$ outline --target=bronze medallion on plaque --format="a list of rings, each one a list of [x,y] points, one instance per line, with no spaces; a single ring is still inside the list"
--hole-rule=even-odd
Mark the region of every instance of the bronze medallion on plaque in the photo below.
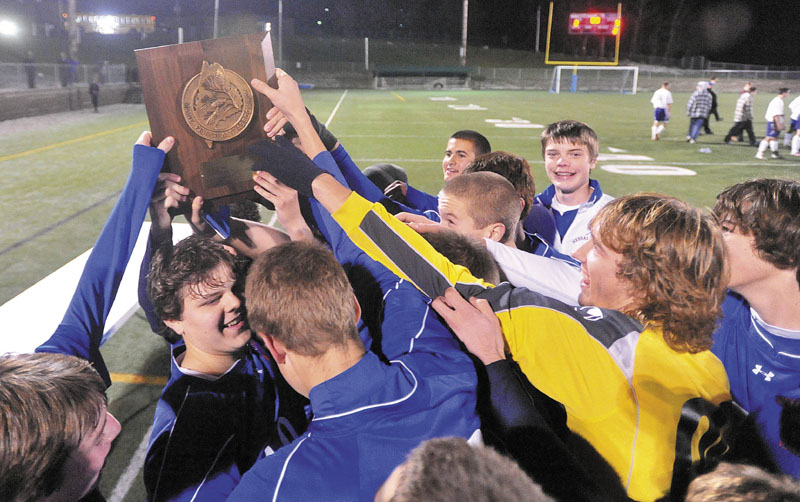
[[[207,61],[203,61],[202,71],[191,79],[184,88],[181,103],[183,115],[190,128],[203,139],[210,149],[215,141],[226,141],[236,137],[246,129],[252,119],[254,110],[254,100],[251,88],[243,78],[233,71],[224,68],[218,63],[209,64]]]
[[[183,185],[215,207],[240,200],[259,198],[254,189],[251,167],[254,160],[247,147],[263,139],[267,112],[273,107],[268,98],[250,88],[250,81],[255,78],[268,82],[275,88],[275,69],[269,32],[248,34],[137,50],[136,55],[144,101],[155,145],[168,136],[175,136],[175,145],[167,155],[167,169],[181,176]]]

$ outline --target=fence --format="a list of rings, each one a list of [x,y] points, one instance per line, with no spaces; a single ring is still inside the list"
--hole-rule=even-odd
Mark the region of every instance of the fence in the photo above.
[[[42,63],[26,64],[22,63],[0,63],[0,90],[15,89],[23,89],[29,87],[28,78],[28,72],[32,71],[35,88],[49,88],[66,87],[77,84],[85,85],[91,82],[93,75],[98,74],[101,83],[123,83],[127,81],[127,66],[122,64],[84,65],[52,64]]]
[[[800,77],[800,71],[767,69],[760,67],[749,69],[684,69],[645,65],[640,65],[638,89],[644,91],[657,89],[665,80],[671,82],[673,91],[692,91],[697,80],[706,80],[716,75],[718,81],[718,90],[725,92],[739,91],[746,80],[762,88],[771,92],[773,87],[796,87]],[[314,84],[319,87],[342,88],[369,88],[375,85],[372,69],[366,70],[363,63],[351,62],[297,61],[285,61],[281,65],[300,80]],[[67,65],[38,63],[33,65],[36,75],[35,82],[36,88],[56,88],[77,85],[88,85],[95,73],[100,76],[101,83],[124,83],[130,81],[129,68],[123,64],[91,65]],[[504,89],[549,90],[555,69],[550,67],[520,68],[473,66],[469,85],[474,89]],[[23,89],[28,88],[27,71],[29,66],[23,63],[0,63],[0,90]],[[431,84],[423,87],[435,87]]]

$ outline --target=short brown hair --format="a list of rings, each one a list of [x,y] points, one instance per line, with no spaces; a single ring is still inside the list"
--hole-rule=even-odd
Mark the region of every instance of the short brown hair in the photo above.
[[[431,439],[423,442],[409,454],[392,501],[403,502],[431,501],[444,502],[497,501],[542,502],[551,501],[514,461],[501,455],[489,447],[479,446],[471,447],[464,438],[451,437]]]
[[[800,482],[790,476],[786,476],[771,474],[755,466],[740,464],[722,463],[715,470],[694,479],[689,486],[685,502],[714,502],[718,501],[735,502],[800,502]]]
[[[573,143],[585,147],[591,160],[597,159],[599,152],[599,140],[594,130],[586,124],[575,120],[565,120],[549,124],[541,134],[542,157],[544,157],[547,146],[552,143]]]
[[[676,351],[699,352],[710,348],[714,329],[720,316],[727,283],[726,254],[721,232],[712,217],[676,198],[657,194],[642,193],[616,198],[601,209],[592,222],[592,230],[606,246],[623,256],[617,275],[631,284],[636,300],[631,311],[625,313],[638,318],[645,323],[654,322],[662,328],[664,337],[669,346]]]
[[[528,215],[536,193],[534,179],[528,162],[522,157],[502,151],[496,151],[478,157],[468,165],[462,174],[487,171],[496,173],[507,179],[515,188],[519,197],[523,199],[524,206],[519,219],[523,219]]]
[[[737,226],[743,234],[753,236],[757,254],[763,259],[779,269],[795,269],[797,281],[800,287],[800,183],[792,180],[770,179],[761,179],[751,180],[728,187],[718,195],[713,211],[719,222],[728,221]]]
[[[361,343],[357,330],[353,291],[344,271],[331,252],[318,244],[295,241],[282,244],[264,252],[254,261],[247,276],[245,292],[249,324],[256,332],[270,335],[279,340],[290,350],[302,355],[315,357],[322,355],[331,347],[341,347],[352,341]]]
[[[491,152],[491,147],[490,143],[486,137],[476,131],[470,130],[461,130],[452,134],[450,138],[453,139],[459,139],[469,141],[473,144],[474,151],[476,156],[482,155]]]
[[[58,490],[64,483],[64,468],[70,455],[77,450],[82,440],[97,427],[106,404],[105,384],[89,362],[77,357],[60,354],[37,353],[33,354],[7,354],[0,356],[0,500],[11,502],[32,502],[46,498]]]
[[[444,229],[433,232],[421,234],[434,248],[451,262],[468,268],[472,275],[492,284],[499,284],[500,280],[499,268],[493,256],[488,250],[483,243],[473,238],[448,229]]]
[[[516,230],[520,217],[521,210],[518,195],[511,183],[500,175],[492,172],[475,172],[461,175],[449,181],[442,190],[446,194],[456,197],[464,201],[469,215],[479,229],[495,223],[502,223],[506,228],[501,240],[504,243]]]
[[[227,265],[236,274],[239,268],[235,259],[220,243],[199,235],[192,235],[181,241],[173,248],[168,246],[158,249],[153,256],[147,280],[147,291],[156,315],[162,320],[177,320],[182,319],[185,295],[191,293],[203,285],[211,285],[215,278],[214,271],[221,264]],[[181,337],[165,325],[160,334],[172,343]]]

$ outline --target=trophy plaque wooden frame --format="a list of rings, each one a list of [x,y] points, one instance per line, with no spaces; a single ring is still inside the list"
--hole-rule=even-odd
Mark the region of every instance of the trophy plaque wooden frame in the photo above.
[[[155,145],[171,134],[176,139],[175,145],[167,155],[168,170],[182,175],[182,183],[214,205],[255,198],[251,171],[252,159],[246,147],[265,137],[263,130],[267,112],[272,106],[267,98],[252,89],[249,83],[252,78],[258,78],[275,86],[275,71],[270,34],[258,33],[137,50],[136,54],[144,101]]]

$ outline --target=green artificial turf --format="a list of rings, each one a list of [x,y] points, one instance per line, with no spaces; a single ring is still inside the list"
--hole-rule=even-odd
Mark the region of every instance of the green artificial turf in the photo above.
[[[609,147],[651,157],[652,161],[620,161],[613,164],[663,165],[692,169],[694,176],[638,176],[609,173],[601,167],[612,162],[599,162],[594,174],[606,192],[616,196],[639,191],[652,191],[675,195],[701,207],[713,206],[714,197],[722,188],[749,178],[765,176],[800,179],[800,162],[783,149],[784,160],[757,161],[754,147],[721,144],[723,136],[731,124],[736,94],[720,94],[720,112],[727,120],[711,123],[714,136],[701,136],[697,145],[685,143],[688,120],[682,112],[689,95],[675,93],[674,116],[660,142],[650,141],[652,114],[649,91],[634,95],[610,94],[554,94],[526,91],[347,91],[329,125],[361,168],[377,162],[392,162],[407,169],[412,185],[435,194],[442,186],[441,160],[448,135],[459,129],[476,129],[489,138],[494,149],[512,152],[529,159],[539,191],[548,185],[541,158],[540,128],[501,128],[486,120],[516,121],[542,125],[561,119],[576,119],[589,123],[600,136],[600,153],[609,153]],[[143,105],[116,105],[101,108],[101,113],[75,112],[0,123],[0,171],[4,179],[0,199],[0,300],[4,303],[92,246],[128,174],[132,144],[147,124]],[[134,472],[133,482],[125,497],[113,500],[144,500],[144,490],[137,460],[131,457],[146,436],[159,390],[158,384],[116,384],[109,390],[110,408],[125,426],[112,451],[101,486],[109,500],[124,471]],[[139,311],[102,349],[111,372],[166,377],[169,359],[164,342],[151,332]],[[322,122],[328,121],[344,90],[311,90],[304,93],[307,104]],[[769,97],[757,97],[753,114],[761,118]],[[756,120],[756,133],[763,134],[764,122]],[[452,107],[468,105],[483,109],[457,110]],[[700,153],[701,148],[710,148],[712,153]]]

